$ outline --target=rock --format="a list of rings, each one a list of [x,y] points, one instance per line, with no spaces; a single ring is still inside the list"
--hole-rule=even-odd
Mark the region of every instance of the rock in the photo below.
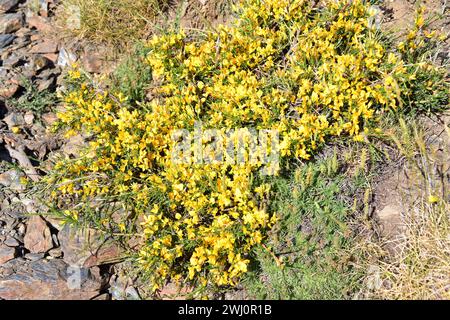
[[[82,135],[77,135],[70,137],[67,142],[63,147],[62,150],[65,154],[70,155],[77,156],[82,148],[86,144],[85,140]]]
[[[395,235],[399,234],[399,229],[403,225],[402,216],[403,209],[401,206],[394,204],[387,204],[383,209],[376,212],[376,216],[377,216],[381,226],[382,226],[382,232],[383,236],[387,238],[391,238],[395,237]]]
[[[102,65],[103,65],[103,61],[102,57],[98,54],[90,52],[88,54],[87,52],[83,58],[83,65],[86,71],[92,73],[101,73]]]
[[[122,252],[118,246],[108,241],[106,242],[101,240],[101,234],[93,229],[89,229],[77,230],[67,224],[58,234],[64,256],[64,261],[70,265],[88,267],[110,263],[117,261]]]
[[[33,15],[27,18],[27,22],[30,27],[34,28],[40,32],[46,33],[47,32],[51,32],[53,29],[51,25],[49,24],[48,20],[42,17],[35,15]]]
[[[40,54],[56,53],[58,50],[58,44],[55,42],[51,40],[45,40],[42,42],[37,44],[31,48],[30,53],[42,53]]]
[[[28,111],[24,116],[24,120],[27,125],[32,125],[34,121],[35,117],[33,113],[30,111]]]
[[[20,87],[18,84],[13,83],[9,83],[2,88],[0,88],[0,97],[4,99],[8,99],[14,96],[18,91]]]
[[[16,247],[20,245],[20,242],[15,239],[16,238],[11,237],[7,237],[7,239],[2,243],[5,245],[9,247]]]
[[[25,224],[21,223],[20,223],[17,228],[17,231],[19,235],[24,236],[25,236],[26,231],[26,227]]]
[[[74,62],[75,63],[77,59],[76,55],[68,51],[64,48],[61,48],[61,49],[58,56],[57,63],[58,66],[65,67],[71,66]]]
[[[15,248],[13,248],[5,246],[0,246],[0,265],[5,263],[6,262],[15,258],[16,256],[16,252]]]
[[[8,46],[13,42],[16,37],[15,35],[11,34],[0,34],[0,49],[4,48]]]
[[[102,294],[92,299],[93,300],[110,300],[110,295],[107,293],[103,293],[105,294]]]
[[[55,83],[55,79],[56,78],[52,77],[46,80],[40,81],[38,82],[38,86],[37,88],[39,92],[42,92],[46,90],[53,90],[54,88]]]
[[[161,290],[159,290],[158,294],[162,299],[179,300],[185,300],[190,293],[192,293],[193,289],[192,287],[181,287],[172,282],[170,282],[164,286]]]
[[[19,0],[0,0],[0,13],[5,13],[10,11],[16,8],[19,2]]]
[[[49,60],[54,64],[56,64],[58,59],[58,54],[54,53],[46,53],[48,54],[43,54],[43,56],[47,58]]]
[[[12,68],[16,67],[23,63],[23,55],[15,53],[13,53],[7,58],[3,60],[3,66],[7,67]]]
[[[13,127],[22,126],[25,124],[24,119],[22,115],[14,112],[12,112],[2,120],[7,124],[9,130],[12,130]]]
[[[38,72],[50,66],[51,65],[51,61],[44,56],[38,54],[33,57],[31,63],[35,72]]]
[[[103,287],[103,283],[98,279],[92,276],[88,269],[70,267],[60,259],[29,261],[18,259],[13,259],[2,266],[4,276],[0,276],[0,299],[17,300],[87,300],[98,296]]]
[[[44,17],[48,17],[49,11],[48,13],[49,8],[49,4],[47,0],[39,0],[40,4],[39,14]]]
[[[43,259],[45,256],[45,254],[43,253],[28,253],[24,255],[25,259],[32,261],[35,261]]]
[[[51,233],[49,228],[46,222],[39,216],[33,216],[28,220],[27,230],[24,239],[24,247],[32,253],[39,253],[46,252],[53,248],[53,243]]]
[[[0,174],[0,185],[2,185],[15,191],[19,191],[24,190],[25,186],[21,183],[20,179],[23,175],[18,170],[12,169]]]
[[[42,114],[41,118],[47,126],[50,126],[54,124],[58,119],[58,118],[55,113],[51,112],[47,112],[47,113]]]
[[[30,29],[26,27],[23,27],[21,28],[17,31],[15,33],[16,36],[20,38],[24,38],[29,36],[30,30]]]
[[[48,253],[51,257],[55,258],[59,258],[62,257],[63,254],[61,248],[53,248],[55,249],[51,249]]]
[[[7,34],[12,33],[18,30],[22,27],[24,22],[23,15],[20,13],[17,13],[13,14],[6,14],[2,16],[0,16],[0,34]]]

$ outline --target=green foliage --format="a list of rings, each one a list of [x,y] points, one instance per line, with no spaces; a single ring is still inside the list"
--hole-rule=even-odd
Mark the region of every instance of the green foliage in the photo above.
[[[302,168],[296,170],[293,176],[276,179],[273,184],[274,194],[272,209],[279,214],[279,222],[274,226],[267,244],[276,257],[263,248],[259,249],[256,253],[257,264],[244,281],[244,286],[257,299],[343,299],[356,285],[357,277],[349,267],[347,251],[354,240],[349,224],[353,210],[351,200],[368,181],[364,170],[356,171],[352,176],[345,168],[343,160],[339,162],[336,153],[323,160],[309,163]]]
[[[24,89],[24,93],[20,97],[16,99],[12,99],[8,101],[9,105],[18,110],[32,111],[38,114],[41,114],[49,110],[58,103],[59,99],[55,93],[48,90],[39,91],[36,85],[30,80],[24,78],[21,85]]]

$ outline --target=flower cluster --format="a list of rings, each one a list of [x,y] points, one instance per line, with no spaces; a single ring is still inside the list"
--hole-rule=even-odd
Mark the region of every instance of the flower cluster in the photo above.
[[[58,116],[70,134],[83,133],[89,144],[77,159],[65,159],[56,164],[48,182],[59,185],[53,196],[59,207],[71,199],[79,204],[66,212],[66,216],[82,220],[96,216],[102,225],[115,222],[122,233],[140,233],[143,239],[138,259],[140,267],[148,273],[154,289],[161,287],[167,280],[186,282],[196,285],[234,285],[247,270],[252,249],[262,242],[267,232],[276,221],[276,214],[267,210],[270,197],[270,183],[258,171],[263,164],[259,161],[242,164],[224,163],[179,163],[170,158],[175,142],[171,132],[183,129],[194,131],[199,120],[205,128],[225,130],[236,128],[251,128],[278,132],[280,139],[278,150],[282,165],[293,159],[308,160],[321,145],[331,137],[345,135],[361,142],[370,123],[384,111],[401,107],[402,88],[411,77],[400,56],[386,48],[379,33],[368,21],[373,13],[368,4],[361,0],[328,0],[319,8],[307,0],[244,0],[237,9],[240,14],[234,23],[200,35],[187,34],[181,31],[155,36],[147,45],[149,53],[145,61],[152,67],[153,85],[149,91],[150,101],[131,102],[121,94],[102,91],[90,84],[84,84],[66,95],[66,111]],[[74,75],[79,81],[80,74],[75,71]]]

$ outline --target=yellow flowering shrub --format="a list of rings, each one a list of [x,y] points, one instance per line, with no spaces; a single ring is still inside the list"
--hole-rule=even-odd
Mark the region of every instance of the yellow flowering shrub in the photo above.
[[[244,0],[237,9],[239,14],[232,26],[222,26],[199,35],[178,31],[156,36],[147,43],[148,54],[144,62],[151,67],[153,77],[147,101],[132,101],[119,92],[106,92],[93,83],[83,82],[79,72],[72,72],[72,80],[81,84],[65,96],[66,111],[59,114],[60,122],[66,129],[66,135],[83,133],[89,144],[76,159],[61,159],[47,178],[47,183],[58,186],[52,193],[53,204],[71,221],[86,221],[100,228],[110,226],[122,235],[141,235],[143,244],[137,256],[138,265],[148,276],[154,290],[158,289],[168,280],[200,286],[213,285],[234,285],[248,269],[253,248],[261,243],[276,220],[276,213],[267,211],[270,196],[270,179],[259,172],[264,164],[261,159],[238,164],[227,162],[175,162],[171,154],[177,142],[172,136],[173,130],[184,129],[194,133],[198,122],[205,129],[217,129],[226,132],[235,128],[252,128],[279,133],[280,167],[271,168],[276,175],[293,159],[308,160],[330,137],[349,136],[358,141],[362,141],[370,123],[385,111],[402,108],[402,97],[409,94],[409,83],[414,75],[404,62],[400,53],[388,49],[378,30],[368,22],[374,13],[365,1],[324,0],[319,8],[306,0]]]

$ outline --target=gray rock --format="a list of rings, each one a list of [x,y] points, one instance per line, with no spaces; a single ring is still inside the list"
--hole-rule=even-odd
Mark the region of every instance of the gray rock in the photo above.
[[[20,178],[23,176],[19,171],[12,169],[0,174],[0,184],[15,191],[19,191],[24,190],[25,186],[20,182]]]
[[[4,48],[8,46],[13,42],[16,37],[15,35],[11,34],[0,34],[0,49]]]
[[[34,261],[40,260],[44,258],[45,254],[43,253],[28,253],[24,255],[27,260]]]
[[[24,58],[23,55],[17,53],[13,53],[7,58],[3,60],[3,66],[10,68],[13,68],[18,66],[22,63],[24,62],[23,59]]]
[[[3,243],[5,245],[9,247],[16,247],[20,245],[20,242],[16,240],[16,239],[12,237],[8,237]]]
[[[90,228],[86,228],[81,230],[76,229],[67,224],[58,234],[58,236],[64,256],[64,261],[69,264],[75,266],[90,267],[105,264],[117,262],[123,252],[121,250],[117,245],[110,241],[105,241],[101,239],[102,234],[95,230]]]
[[[8,12],[16,8],[19,2],[19,0],[0,0],[0,13],[3,13]]]
[[[37,88],[39,92],[42,92],[48,90],[52,90],[54,87],[55,83],[55,79],[56,78],[52,77],[46,80],[38,81],[38,86]]]
[[[13,112],[11,113],[2,120],[8,125],[8,129],[10,130],[14,127],[20,126],[24,125],[25,122],[23,116],[20,114]]]
[[[13,248],[5,246],[0,246],[0,265],[10,260],[14,259],[16,255],[16,251],[15,248]]]
[[[0,299],[14,300],[38,300],[42,299],[51,300],[85,300],[93,298],[99,295],[103,287],[102,281],[93,276],[88,269],[70,267],[60,259],[29,261],[21,259],[14,259],[1,266],[0,275]]]
[[[16,13],[14,14],[6,14],[2,16],[0,16],[0,34],[7,34],[12,33],[18,30],[22,27],[24,23],[24,19],[22,14],[20,13]]]

